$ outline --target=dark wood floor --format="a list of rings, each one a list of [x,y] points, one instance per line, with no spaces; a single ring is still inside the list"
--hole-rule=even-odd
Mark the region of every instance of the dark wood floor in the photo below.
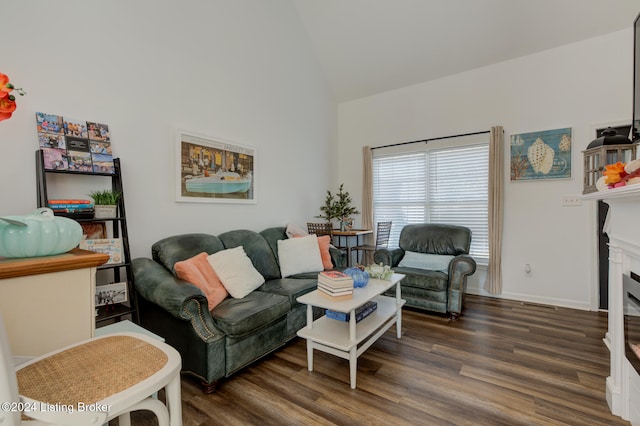
[[[602,340],[607,328],[607,313],[587,312],[469,295],[462,319],[450,324],[445,318],[407,309],[403,311],[402,339],[396,339],[394,327],[358,359],[357,390],[350,389],[348,361],[315,351],[314,372],[307,371],[305,340],[296,339],[286,346],[223,382],[215,393],[208,395],[201,392],[196,381],[183,376],[183,417],[185,426],[208,425],[563,425],[626,425],[630,424],[611,415],[605,399],[605,379],[609,373],[609,353]],[[145,426],[158,424],[150,414],[139,412],[132,415],[132,424]]]

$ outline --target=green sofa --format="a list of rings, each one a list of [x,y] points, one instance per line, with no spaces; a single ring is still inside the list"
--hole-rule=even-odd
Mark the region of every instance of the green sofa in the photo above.
[[[458,319],[462,312],[467,281],[467,277],[476,271],[476,262],[469,254],[472,235],[471,230],[462,226],[426,223],[403,226],[399,239],[399,248],[377,250],[374,254],[374,262],[390,265],[396,273],[405,274],[405,278],[401,282],[402,297],[406,300],[406,306],[446,314],[452,320]],[[407,260],[410,256],[414,262]]]
[[[303,274],[281,279],[278,257],[277,241],[287,239],[285,227],[273,227],[258,233],[250,230],[234,230],[216,236],[207,234],[188,234],[172,236],[156,242],[152,247],[152,258],[137,258],[132,261],[134,282],[139,302],[141,326],[165,338],[166,342],[177,349],[182,357],[183,372],[198,377],[208,393],[213,391],[219,380],[228,377],[244,367],[280,347],[296,336],[296,332],[306,324],[306,306],[296,302],[297,297],[315,289],[317,285],[317,273]],[[241,245],[254,266],[265,279],[265,283],[242,299],[227,298],[209,313],[206,297],[198,287],[177,278],[173,267],[175,263],[192,257],[202,252],[213,253]],[[331,247],[332,262],[338,268],[346,268],[347,258],[343,251]],[[322,312],[316,311],[313,316],[319,316]]]

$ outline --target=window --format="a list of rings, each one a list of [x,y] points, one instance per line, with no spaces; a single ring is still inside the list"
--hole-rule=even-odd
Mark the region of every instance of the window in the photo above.
[[[472,230],[472,240],[470,254],[479,262],[486,263],[488,258],[488,144],[475,145],[427,150],[420,152],[387,155],[373,158],[373,183],[374,221],[392,220],[393,226],[389,245],[397,247],[400,232],[404,225],[415,223],[445,223],[466,226]]]

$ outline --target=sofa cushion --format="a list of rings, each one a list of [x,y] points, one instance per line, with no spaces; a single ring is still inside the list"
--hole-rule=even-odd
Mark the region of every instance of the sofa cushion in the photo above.
[[[279,240],[277,244],[278,248],[278,257],[280,264],[281,275],[283,278],[302,273],[322,271],[324,268],[316,234],[303,237],[295,238],[284,240]]]
[[[165,238],[152,245],[152,255],[153,259],[175,275],[174,266],[176,262],[188,259],[202,252],[212,254],[225,248],[221,241],[217,236],[206,234],[183,234]]]
[[[224,286],[231,296],[235,298],[243,298],[265,282],[264,278],[254,267],[251,261],[245,252],[242,246],[220,251],[208,256],[208,261]]]
[[[242,246],[245,252],[258,272],[267,280],[275,278],[280,278],[280,272],[276,257],[269,244],[262,235],[256,232],[248,230],[234,230],[221,234],[218,236],[226,249]]]
[[[414,287],[424,289],[439,291],[448,291],[448,275],[442,272],[426,270],[414,268],[402,267],[398,266],[393,268],[394,272],[406,275],[401,283],[403,291],[404,292],[405,287]]]
[[[408,251],[406,251],[404,256],[397,266],[437,271],[448,273],[449,263],[456,257],[451,255],[441,255],[425,253],[419,253]]]
[[[296,298],[316,289],[317,287],[317,276],[314,278],[301,279],[297,278],[285,278],[266,281],[264,285],[259,288],[260,291],[286,296],[293,307],[297,303]]]
[[[174,266],[177,277],[195,285],[203,291],[208,301],[208,309],[212,310],[228,296],[228,293],[208,261],[208,254],[203,252],[187,260],[176,262]]]
[[[270,324],[287,315],[290,308],[290,304],[287,297],[275,294],[258,291],[253,291],[245,297],[241,299],[236,299],[228,298],[215,308],[211,313],[215,325],[227,335],[236,337],[252,333]]]

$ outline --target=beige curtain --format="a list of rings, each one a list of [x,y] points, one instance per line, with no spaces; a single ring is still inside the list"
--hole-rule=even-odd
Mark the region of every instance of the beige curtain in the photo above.
[[[503,130],[502,126],[493,126],[490,133],[489,152],[488,213],[489,261],[486,280],[484,285],[484,289],[491,294],[496,295],[502,292],[501,260],[503,217],[504,168],[503,159]]]
[[[373,208],[373,178],[372,151],[369,146],[364,146],[362,150],[363,158],[363,176],[362,180],[363,184],[362,191],[362,227],[365,229],[374,229]],[[373,264],[373,253],[369,252],[365,252],[365,257],[362,259],[361,263],[365,265]],[[363,237],[363,245],[372,245],[376,242],[372,233]]]

